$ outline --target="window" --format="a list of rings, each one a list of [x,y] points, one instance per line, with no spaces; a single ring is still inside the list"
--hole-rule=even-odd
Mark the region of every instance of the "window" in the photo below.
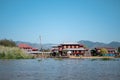
[[[76,46],[73,47],[76,48]]]
[[[68,45],[66,45],[66,48],[68,48]]]

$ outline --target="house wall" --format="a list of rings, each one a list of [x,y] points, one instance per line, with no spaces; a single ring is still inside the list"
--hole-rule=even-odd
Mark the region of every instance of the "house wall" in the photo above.
[[[84,46],[82,46],[78,44],[79,45],[73,45],[75,44],[71,45],[73,44],[69,45],[62,45],[58,47],[58,50],[61,51],[64,49],[70,49],[70,48],[74,49],[81,48],[81,47],[84,48]],[[75,54],[82,54],[82,56],[85,52],[86,51],[78,50],[72,50],[72,53]]]

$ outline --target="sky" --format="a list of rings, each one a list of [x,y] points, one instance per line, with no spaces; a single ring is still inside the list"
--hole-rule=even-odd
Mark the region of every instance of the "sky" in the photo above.
[[[0,0],[0,39],[11,39],[15,41],[23,41],[35,43],[39,43],[40,41],[39,36],[41,36],[42,42],[43,43],[54,43],[71,42],[75,42],[81,40],[88,40],[97,42],[97,41],[101,42],[108,43],[112,41],[120,41],[120,0]]]

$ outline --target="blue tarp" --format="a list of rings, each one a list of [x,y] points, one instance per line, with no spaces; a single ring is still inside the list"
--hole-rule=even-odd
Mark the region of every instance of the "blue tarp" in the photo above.
[[[111,53],[106,53],[108,54],[103,54],[103,56],[115,56],[115,54]]]

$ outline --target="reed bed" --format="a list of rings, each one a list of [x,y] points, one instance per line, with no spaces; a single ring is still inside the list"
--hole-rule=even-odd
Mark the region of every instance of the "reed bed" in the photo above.
[[[22,50],[17,47],[8,47],[0,46],[0,59],[30,59],[35,58],[31,55],[26,53]]]

